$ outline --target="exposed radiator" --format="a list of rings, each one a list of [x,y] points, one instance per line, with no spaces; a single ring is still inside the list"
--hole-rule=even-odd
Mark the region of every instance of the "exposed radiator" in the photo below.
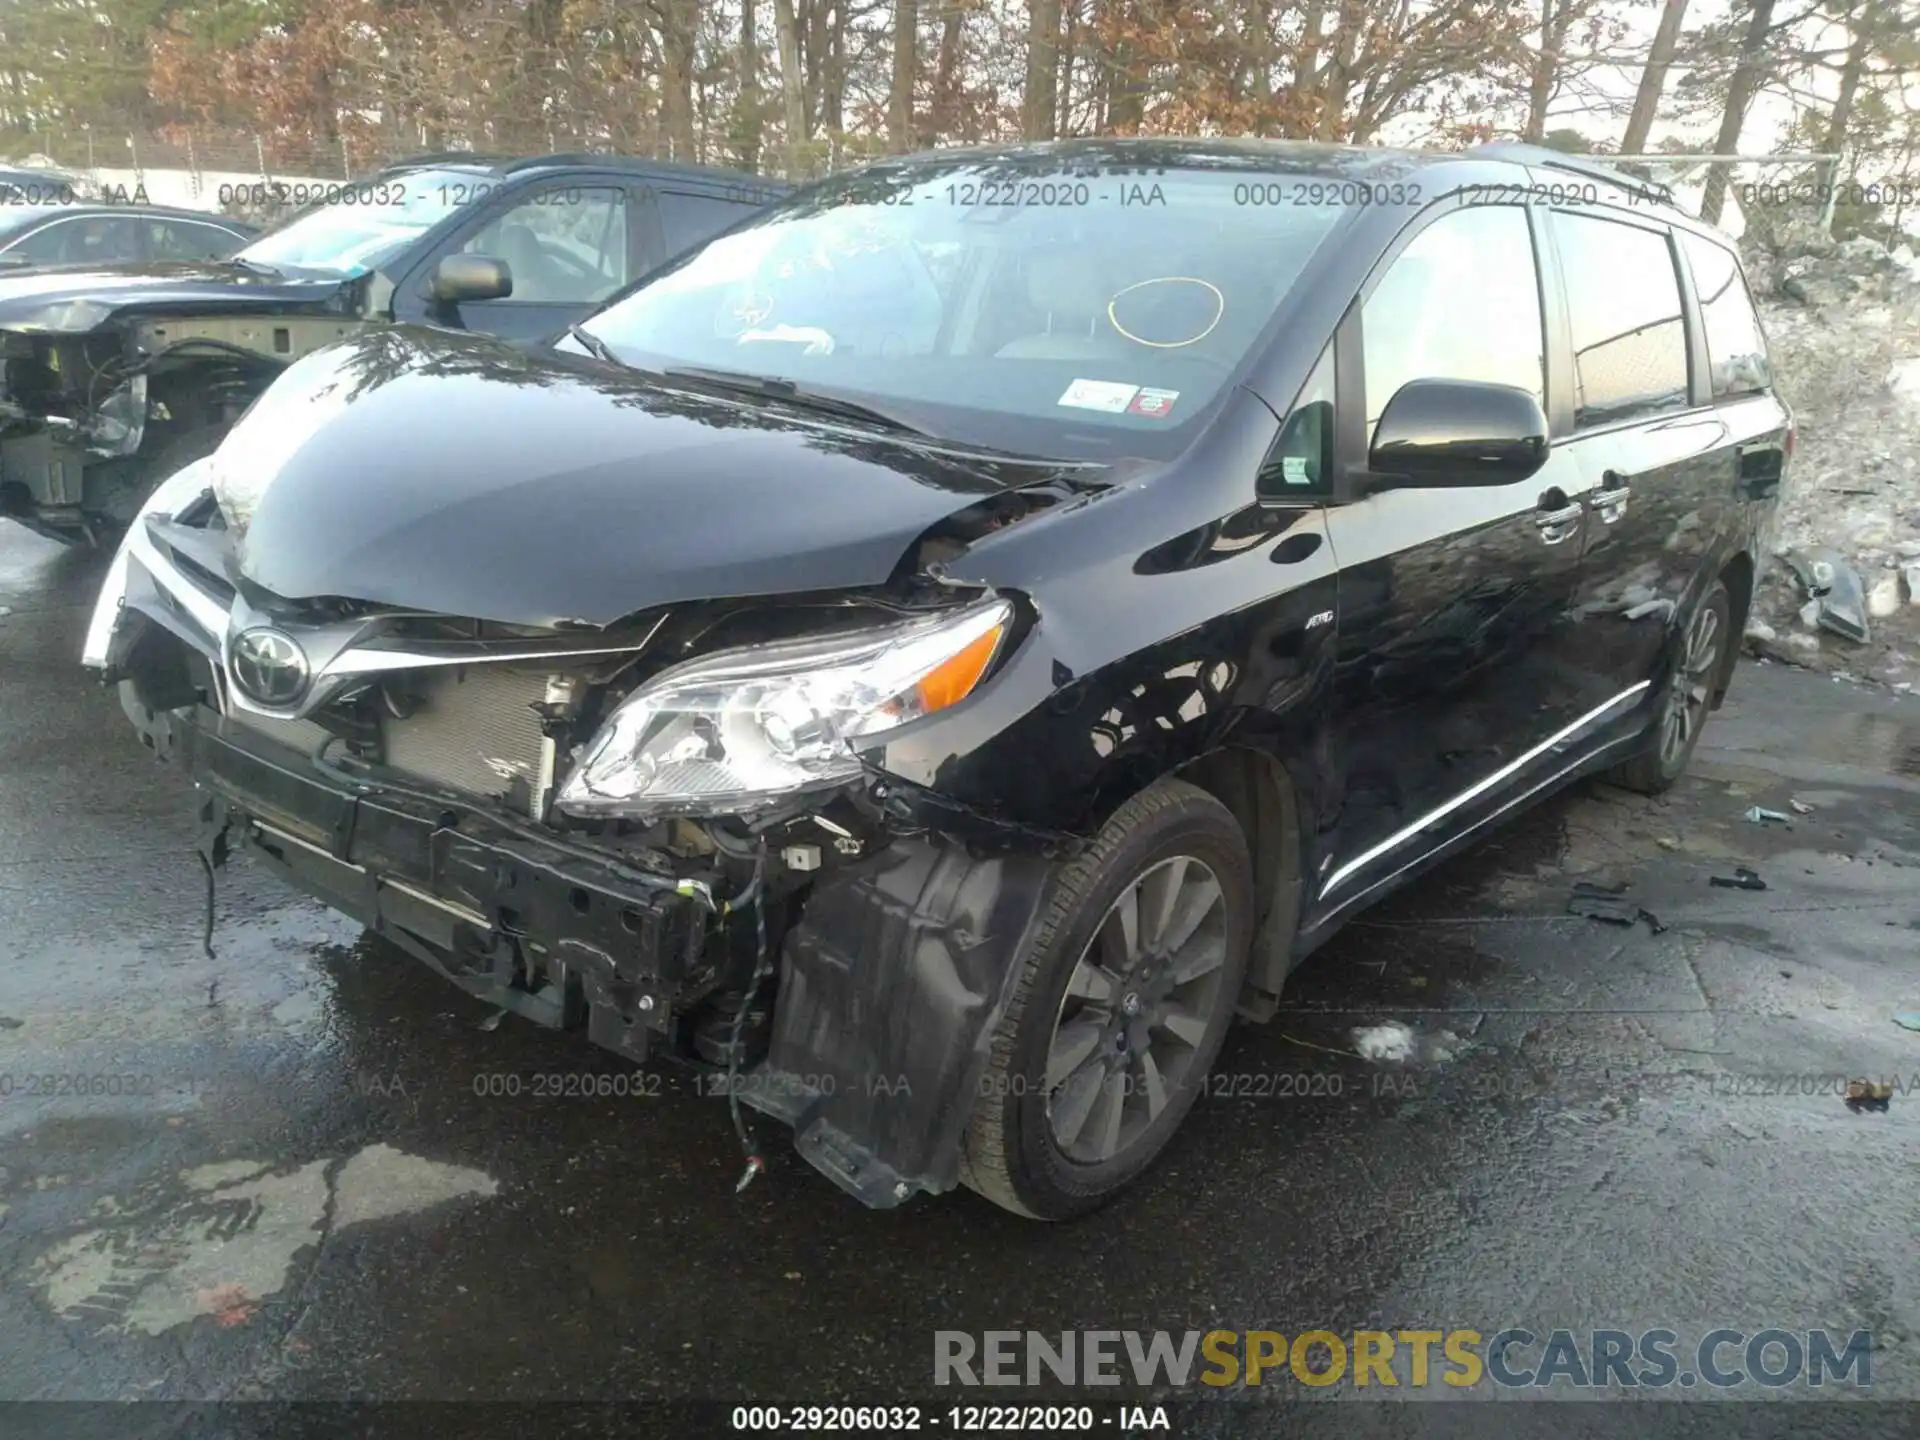
[[[380,718],[384,763],[390,769],[449,790],[504,801],[539,817],[553,782],[551,752],[533,705],[544,699],[546,674],[502,665],[478,665],[402,672],[389,679],[388,688],[411,707],[404,719],[383,711]],[[311,755],[331,732],[312,720],[274,720],[235,710],[232,718],[289,747]],[[381,708],[378,696],[368,702]]]
[[[385,761],[390,768],[463,792],[504,799],[520,797],[531,811],[551,780],[550,764],[543,774],[541,717],[531,708],[545,697],[545,672],[511,669],[501,664],[419,671],[388,682],[395,691],[404,683],[421,701],[408,719],[382,718]]]

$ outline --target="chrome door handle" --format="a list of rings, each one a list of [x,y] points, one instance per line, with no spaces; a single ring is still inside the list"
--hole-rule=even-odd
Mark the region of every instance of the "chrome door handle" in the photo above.
[[[1607,471],[1603,477],[1603,486],[1593,494],[1593,503],[1603,523],[1612,524],[1623,518],[1631,491],[1625,477],[1614,471]]]
[[[1535,523],[1545,543],[1558,544],[1572,537],[1577,531],[1584,507],[1577,502],[1561,508],[1537,513]]]

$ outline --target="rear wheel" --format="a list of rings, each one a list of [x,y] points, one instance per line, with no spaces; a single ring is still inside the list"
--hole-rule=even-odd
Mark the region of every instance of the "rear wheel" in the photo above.
[[[1230,1023],[1242,981],[1251,929],[1252,881],[1246,840],[1230,811],[1200,788],[1168,778],[1122,806],[1088,850],[1056,877],[1049,915],[1022,966],[1007,1013],[993,1039],[989,1065],[967,1130],[963,1182],[1004,1208],[1035,1218],[1062,1219],[1097,1207],[1133,1181],[1164,1149],[1200,1092]]]
[[[1731,596],[1725,584],[1717,579],[1697,606],[1685,628],[1675,642],[1670,674],[1643,750],[1614,769],[1608,777],[1622,787],[1647,794],[1664,793],[1685,772],[1705,724],[1725,664],[1731,636]]]

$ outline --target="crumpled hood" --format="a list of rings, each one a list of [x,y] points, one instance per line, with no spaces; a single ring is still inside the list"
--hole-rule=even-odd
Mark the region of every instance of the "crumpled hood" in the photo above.
[[[0,270],[0,330],[39,333],[85,333],[119,314],[145,310],[163,314],[190,311],[330,310],[343,308],[356,281],[308,273],[275,278],[222,262],[183,262],[163,264],[35,269],[19,275]]]
[[[661,388],[630,372],[550,351],[531,354],[487,337],[401,326],[374,329],[298,361],[271,387],[212,458],[218,493],[245,521],[239,551],[242,577],[274,595],[292,599],[337,597],[516,624],[609,623],[656,605],[697,599],[827,590],[885,583],[911,543],[929,526],[999,490],[1047,477],[1054,469],[932,455],[856,429],[701,392]]]

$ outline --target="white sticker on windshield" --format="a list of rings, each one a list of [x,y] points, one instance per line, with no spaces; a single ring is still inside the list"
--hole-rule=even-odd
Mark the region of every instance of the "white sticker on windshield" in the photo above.
[[[1139,391],[1139,386],[1086,379],[1075,379],[1058,400],[1056,404],[1117,414],[1123,413]]]
[[[1282,458],[1282,473],[1284,482],[1288,484],[1309,484],[1310,480],[1307,470],[1307,462],[1304,457],[1286,456]]]

